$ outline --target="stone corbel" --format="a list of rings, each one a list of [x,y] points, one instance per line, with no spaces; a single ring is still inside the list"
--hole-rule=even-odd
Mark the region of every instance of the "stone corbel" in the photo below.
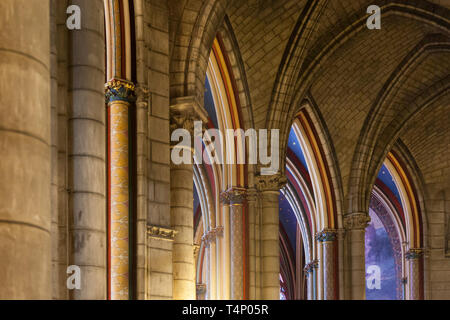
[[[230,188],[229,190],[225,191],[220,194],[220,202],[226,205],[243,205],[247,197],[247,190],[243,188]]]
[[[324,230],[316,234],[315,239],[319,242],[334,242],[337,238],[337,231],[333,229],[324,229]]]
[[[205,124],[208,123],[208,115],[206,111],[194,96],[189,96],[185,97],[176,98],[171,100],[170,112],[171,122],[171,128],[182,128],[193,131],[193,122],[197,120],[201,121]],[[184,125],[184,121],[188,121],[192,122],[192,125]]]
[[[371,220],[369,215],[365,213],[354,213],[344,216],[344,225],[345,229],[350,230],[365,230],[370,222]]]
[[[207,289],[206,284],[196,284],[196,293],[198,297],[203,297],[205,294]]]
[[[308,273],[312,273],[314,269],[317,269],[319,265],[319,261],[318,260],[314,260],[309,263],[305,265],[304,269],[305,273],[310,274]]]
[[[268,176],[260,175],[255,177],[257,189],[262,192],[269,192],[274,191],[278,192],[281,189],[287,184],[287,180],[286,176],[279,174],[275,175],[272,175]]]
[[[415,260],[421,258],[424,254],[424,250],[420,248],[412,248],[405,254],[405,258],[408,260]]]
[[[175,237],[178,232],[175,230],[167,228],[156,226],[149,226],[151,225],[147,226],[147,233],[150,238],[167,241],[173,241]]]
[[[193,247],[193,253],[195,258],[197,257],[200,250],[200,245],[194,244]]]
[[[139,83],[136,87],[135,91],[136,95],[136,106],[147,110],[147,113],[150,113],[149,104],[150,93],[149,89],[146,85],[140,84]]]

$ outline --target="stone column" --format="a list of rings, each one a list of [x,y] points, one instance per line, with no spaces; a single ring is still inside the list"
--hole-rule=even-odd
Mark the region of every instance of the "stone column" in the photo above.
[[[81,19],[81,30],[69,31],[69,116],[68,133],[69,147],[68,151],[69,161],[69,264],[79,266],[81,270],[81,290],[72,290],[68,293],[72,299],[105,299],[107,290],[106,276],[107,272],[106,265],[106,166],[105,145],[106,137],[105,114],[104,86],[105,78],[105,50],[103,8],[103,2],[99,0],[91,1],[88,6],[86,1],[76,0],[71,3],[80,6],[82,12],[92,12]]]
[[[170,173],[170,211],[172,227],[177,231],[173,244],[173,298],[176,300],[196,300],[195,264],[194,260],[193,239],[194,228],[193,225],[193,175],[192,152],[192,144],[187,147],[183,147],[176,144],[171,144],[171,154],[175,153],[180,154],[187,153],[190,163],[186,163],[176,164],[171,160]],[[192,139],[193,135],[193,122],[194,113],[189,105],[175,105],[171,107],[171,131],[178,129],[185,129]],[[185,143],[190,143],[193,141],[182,141]]]
[[[409,296],[410,300],[419,300],[423,299],[421,291],[421,277],[420,266],[421,260],[423,256],[423,249],[410,249],[405,255],[409,265]]]
[[[244,300],[244,272],[245,274],[244,265],[244,247],[243,236],[245,231],[244,228],[244,213],[243,208],[246,195],[246,190],[241,188],[233,188],[222,193],[221,197],[224,204],[229,205],[230,209],[230,232],[231,254],[231,300]]]
[[[130,296],[129,283],[129,257],[130,253],[129,232],[129,209],[130,205],[129,192],[129,114],[130,104],[134,101],[135,87],[132,83],[123,80],[115,79],[107,83],[106,88],[106,97],[108,105],[109,123],[109,189],[109,226],[110,288],[110,300],[128,300]]]
[[[51,222],[50,191],[50,39],[49,1],[9,0],[1,0],[0,6],[0,150],[2,156],[0,170],[0,299],[51,299],[51,259],[50,226]]]
[[[326,229],[316,235],[316,240],[322,245],[323,259],[322,263],[323,269],[324,295],[324,300],[334,300],[336,297],[335,288],[336,278],[336,271],[335,250],[335,246],[336,238],[337,234],[335,230]]]
[[[262,248],[261,252],[262,262],[262,289],[261,299],[266,300],[279,300],[280,292],[280,282],[279,278],[280,268],[279,227],[279,198],[280,190],[287,182],[286,177],[278,174],[273,176],[258,176],[258,188],[261,192],[262,210],[262,227],[261,234]]]
[[[355,213],[349,214],[344,217],[344,225],[347,231],[347,240],[349,259],[349,269],[351,300],[364,300],[365,298],[365,243],[365,231],[371,219],[367,213],[362,212],[360,213]]]

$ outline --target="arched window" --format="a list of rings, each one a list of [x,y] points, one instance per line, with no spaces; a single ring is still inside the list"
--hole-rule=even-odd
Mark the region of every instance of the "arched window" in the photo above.
[[[284,281],[286,290],[285,295],[286,299],[336,299],[338,290],[337,281],[337,246],[335,245],[336,231],[338,227],[335,204],[335,198],[330,171],[316,127],[311,118],[310,106],[306,104],[297,115],[292,125],[288,140],[286,159],[286,174],[289,184],[281,191],[280,202],[280,220],[281,274]],[[287,272],[292,265],[293,272]],[[289,247],[293,253],[289,254]],[[291,294],[289,288],[293,288]]]
[[[422,251],[422,232],[420,210],[415,191],[408,174],[398,158],[391,152],[387,157],[378,174],[372,194],[369,211],[371,222],[366,230],[365,241],[366,283],[366,300],[385,300],[418,299],[423,297],[423,264],[421,255]]]

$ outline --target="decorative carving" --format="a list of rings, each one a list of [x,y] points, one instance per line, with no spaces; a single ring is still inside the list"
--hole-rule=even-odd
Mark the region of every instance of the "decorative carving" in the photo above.
[[[216,240],[217,237],[222,237],[223,235],[223,227],[216,227],[218,228],[214,228],[209,231],[202,236],[202,242],[204,242],[205,246],[208,247],[209,247],[210,243]]]
[[[276,175],[266,176],[262,175],[255,177],[257,182],[257,189],[262,192],[273,191],[278,191],[284,187],[287,183],[287,179],[284,175],[278,174]]]
[[[252,188],[247,190],[247,196],[246,198],[248,202],[256,202],[257,200],[258,194],[256,189]]]
[[[157,226],[147,226],[147,232],[149,236],[150,237],[156,239],[168,241],[173,241],[175,237],[178,232],[172,229],[165,228]]]
[[[309,263],[305,265],[304,269],[305,273],[310,274],[308,273],[312,273],[314,269],[317,269],[319,265],[319,261],[318,260],[314,260]]]
[[[247,195],[247,190],[242,188],[232,188],[228,190],[221,193],[220,196],[221,203],[229,205],[242,205],[246,199]]]
[[[136,87],[135,91],[136,97],[136,104],[145,104],[146,106],[148,105],[148,101],[150,96],[150,92],[148,87],[144,85],[138,84]]]
[[[206,284],[196,284],[196,292],[197,296],[202,297],[205,295],[207,287],[206,288]]]
[[[361,229],[362,230],[366,229],[368,225],[371,220],[369,215],[365,213],[352,213],[354,214],[349,214],[344,217],[344,225],[346,229],[351,230],[357,230]]]
[[[197,100],[193,97],[189,96],[185,97],[173,99],[172,103],[173,103],[170,107],[170,118],[171,122],[170,127],[171,132],[177,129],[184,129],[189,131],[192,135],[194,131],[194,121],[202,121],[203,124],[208,123],[208,116],[205,109],[201,107]]]
[[[222,226],[218,226],[220,227],[215,228],[217,238],[218,237],[223,237],[224,235],[224,227]]]
[[[105,95],[106,103],[117,101],[122,101],[130,103],[134,102],[136,99],[135,85],[131,82],[125,80],[119,79],[113,79],[105,84]]]
[[[316,235],[315,239],[320,242],[334,242],[337,238],[337,232],[336,230],[328,229],[324,229],[324,230],[316,234]]]
[[[418,259],[423,256],[425,250],[417,248],[412,248],[405,254],[405,258],[409,260]]]
[[[193,251],[194,257],[198,257],[197,256],[200,250],[200,245],[194,244],[193,247]]]

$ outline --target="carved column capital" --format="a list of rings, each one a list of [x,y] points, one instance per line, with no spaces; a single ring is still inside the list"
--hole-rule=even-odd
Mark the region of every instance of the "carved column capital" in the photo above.
[[[334,242],[337,238],[337,231],[333,229],[325,229],[320,232],[316,234],[315,239],[319,242]]]
[[[287,184],[287,180],[286,176],[279,174],[275,175],[269,175],[271,176],[260,175],[255,177],[257,189],[262,192],[277,192],[281,189]]]
[[[206,291],[207,287],[206,289],[206,284],[196,284],[196,290],[197,296],[203,297],[205,295]]]
[[[412,248],[405,254],[405,258],[408,260],[414,260],[418,259],[422,257],[424,253],[424,250],[420,248]]]
[[[105,84],[105,99],[107,104],[116,101],[121,101],[129,103],[135,102],[136,98],[136,94],[135,90],[136,90],[134,83],[126,80],[120,79],[113,79]]]
[[[139,105],[141,104],[147,106],[150,95],[150,91],[147,85],[138,84],[135,89],[136,99],[136,104]]]
[[[175,230],[158,226],[154,226],[148,225],[147,228],[147,233],[150,238],[151,238],[168,241],[173,241],[175,237],[178,232]]]
[[[189,121],[201,121],[204,123],[208,123],[208,116],[206,111],[201,105],[195,97],[191,96],[183,97],[171,99],[170,114],[171,121],[178,126],[174,129],[179,128],[183,128],[189,130],[190,126],[186,128],[179,122],[185,122],[182,120]],[[191,128],[193,131],[193,123]],[[172,130],[172,124],[171,127]]]
[[[221,203],[228,205],[243,205],[243,204],[247,197],[247,190],[243,188],[231,188],[221,193],[220,196]]]
[[[365,213],[354,213],[344,216],[344,225],[347,230],[362,230],[366,229],[368,225],[371,220],[369,215]]]
[[[248,202],[256,202],[258,197],[258,194],[257,189],[253,188],[251,188],[247,190],[247,196],[246,198]]]
[[[193,251],[194,257],[197,257],[200,250],[200,245],[194,244],[193,247]]]
[[[201,241],[202,239],[202,241],[206,247],[209,247],[211,243],[215,241],[217,237],[222,237],[223,235],[223,227],[218,227],[210,230],[203,235]]]

